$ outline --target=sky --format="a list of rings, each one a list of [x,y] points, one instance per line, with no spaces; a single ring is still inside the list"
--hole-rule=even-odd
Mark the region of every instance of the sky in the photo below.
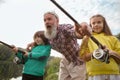
[[[45,12],[49,11],[53,11],[57,13],[59,17],[60,21],[60,25],[61,24],[67,23],[74,24],[64,13],[60,10],[49,0],[2,0],[2,2],[0,2],[0,40],[6,42],[6,43],[14,45],[18,47],[26,48],[27,44],[33,41],[33,35],[36,31],[40,30],[44,30],[44,25],[43,16]],[[120,0],[56,0],[56,2],[60,4],[68,13],[80,23],[82,22],[86,22],[89,23],[89,19],[92,15],[97,14],[101,14],[105,17],[110,28],[113,34],[115,35],[119,33],[120,33],[120,27],[119,29],[120,21],[120,9],[119,11],[120,5]],[[62,55],[56,52],[57,51],[52,50],[51,55],[54,56],[60,56]],[[79,42],[80,44],[80,41]]]

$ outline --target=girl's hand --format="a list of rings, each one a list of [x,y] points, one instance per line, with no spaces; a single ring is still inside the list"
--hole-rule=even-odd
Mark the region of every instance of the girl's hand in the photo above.
[[[109,56],[114,55],[115,55],[115,52],[111,50],[109,50]]]
[[[104,46],[102,47],[104,47],[104,51],[108,51],[109,52],[109,56],[114,55],[115,52],[114,51],[109,49],[108,47]]]

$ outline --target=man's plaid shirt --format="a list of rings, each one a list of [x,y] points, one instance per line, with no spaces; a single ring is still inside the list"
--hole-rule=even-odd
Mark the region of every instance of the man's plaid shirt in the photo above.
[[[78,57],[79,46],[77,42],[77,38],[75,34],[75,31],[73,26],[69,24],[61,24],[63,25],[59,25],[59,27],[57,29],[57,36],[53,39],[50,40],[50,45],[51,43],[52,49],[53,49],[63,54],[68,61],[70,62],[73,61],[71,62],[76,62],[76,60],[78,60],[79,55]]]

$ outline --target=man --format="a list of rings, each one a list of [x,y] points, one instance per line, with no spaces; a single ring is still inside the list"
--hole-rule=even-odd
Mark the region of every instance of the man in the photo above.
[[[51,43],[52,49],[53,49],[59,52],[64,55],[64,57],[61,61],[60,64],[59,79],[57,80],[85,80],[86,78],[86,70],[85,63],[80,59],[78,54],[79,50],[79,46],[77,42],[77,38],[78,39],[82,38],[85,34],[87,34],[88,31],[86,30],[82,30],[82,28],[77,27],[77,23],[75,29],[74,26],[73,26],[69,24],[61,24],[60,26],[59,21],[59,19],[56,13],[52,12],[46,12],[44,15],[45,32],[45,37],[49,39],[50,45]],[[84,27],[87,25],[82,26]]]
[[[45,31],[45,35],[47,39],[48,38],[52,47],[52,49],[53,49],[59,52],[64,55],[64,57],[61,61],[60,63],[59,80],[85,80],[86,78],[86,71],[84,62],[80,59],[79,58],[78,52],[79,50],[79,46],[77,42],[77,38],[82,38],[82,35],[79,35],[75,30],[73,26],[69,24],[63,24],[59,25],[59,19],[56,13],[52,12],[48,12],[44,14]]]

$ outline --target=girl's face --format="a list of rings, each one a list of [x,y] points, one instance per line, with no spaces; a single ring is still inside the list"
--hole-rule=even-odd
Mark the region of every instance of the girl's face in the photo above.
[[[34,40],[37,45],[44,44],[44,43],[41,37],[36,37]]]
[[[101,17],[95,17],[91,18],[91,21],[90,22],[93,32],[97,33],[101,33],[103,30],[104,26],[102,25],[104,25],[103,20]]]

